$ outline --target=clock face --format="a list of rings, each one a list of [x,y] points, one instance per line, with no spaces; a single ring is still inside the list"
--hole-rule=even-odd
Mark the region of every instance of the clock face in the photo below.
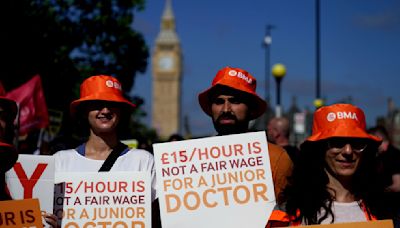
[[[160,69],[165,70],[171,70],[173,66],[173,58],[169,56],[164,56],[160,58],[158,64],[159,62],[159,65]]]

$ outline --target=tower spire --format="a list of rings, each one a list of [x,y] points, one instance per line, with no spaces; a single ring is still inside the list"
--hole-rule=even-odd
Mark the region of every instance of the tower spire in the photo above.
[[[161,27],[160,32],[156,40],[156,43],[179,43],[179,39],[176,33],[176,30],[175,19],[172,7],[172,0],[166,0],[165,2],[165,6],[161,20]]]

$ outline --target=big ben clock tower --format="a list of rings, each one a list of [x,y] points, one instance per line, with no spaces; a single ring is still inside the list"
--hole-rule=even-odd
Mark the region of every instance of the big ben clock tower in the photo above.
[[[175,20],[172,9],[171,0],[166,0],[166,4],[161,21],[161,29],[156,40],[152,61],[153,90],[152,113],[152,125],[157,131],[160,138],[165,139],[172,134],[178,133],[180,129],[181,105],[181,90],[182,68],[182,58],[180,42],[175,29]]]

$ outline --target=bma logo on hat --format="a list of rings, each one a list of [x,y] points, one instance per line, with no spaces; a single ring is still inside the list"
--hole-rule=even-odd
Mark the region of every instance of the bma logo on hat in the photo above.
[[[237,75],[237,71],[233,70],[230,70],[228,73],[228,75],[232,76],[236,76]]]
[[[122,88],[121,85],[117,82],[115,82],[111,80],[107,80],[106,82],[106,86],[111,88],[115,88],[119,90],[123,89]]]
[[[350,112],[339,112],[333,113],[335,112],[331,112],[327,114],[327,119],[330,123],[331,122],[337,119],[349,119],[358,120],[356,113]]]
[[[230,70],[228,73],[228,75],[233,77],[237,76],[236,77],[244,80],[248,83],[250,84],[252,83],[252,79],[245,74],[241,72],[238,72],[234,70]]]
[[[330,112],[329,114],[328,112],[327,119],[330,123],[331,122],[335,120],[336,118],[336,114],[332,112]]]

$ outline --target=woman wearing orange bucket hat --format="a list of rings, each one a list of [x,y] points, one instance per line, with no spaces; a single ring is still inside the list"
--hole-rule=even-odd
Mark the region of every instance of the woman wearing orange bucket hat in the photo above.
[[[155,183],[155,172],[153,155],[147,151],[139,149],[129,149],[125,144],[121,143],[118,137],[118,126],[125,123],[121,122],[122,115],[130,114],[135,106],[123,96],[121,84],[117,79],[111,76],[101,75],[88,77],[80,86],[80,99],[73,101],[70,106],[71,115],[76,119],[81,118],[86,121],[89,129],[89,135],[87,141],[74,149],[64,150],[54,153],[55,159],[56,181],[63,182],[57,176],[57,172],[94,172],[109,171],[113,172],[120,171],[143,171],[150,172],[152,177],[152,200],[156,198]]]
[[[320,108],[314,114],[312,135],[300,145],[301,151],[299,163],[294,169],[288,185],[278,199],[278,205],[271,215],[266,227],[296,226],[301,225],[321,224],[354,222],[374,220],[384,213],[379,205],[380,194],[374,178],[376,178],[375,167],[375,155],[381,139],[367,133],[364,112],[359,108],[349,104],[336,104]]]

